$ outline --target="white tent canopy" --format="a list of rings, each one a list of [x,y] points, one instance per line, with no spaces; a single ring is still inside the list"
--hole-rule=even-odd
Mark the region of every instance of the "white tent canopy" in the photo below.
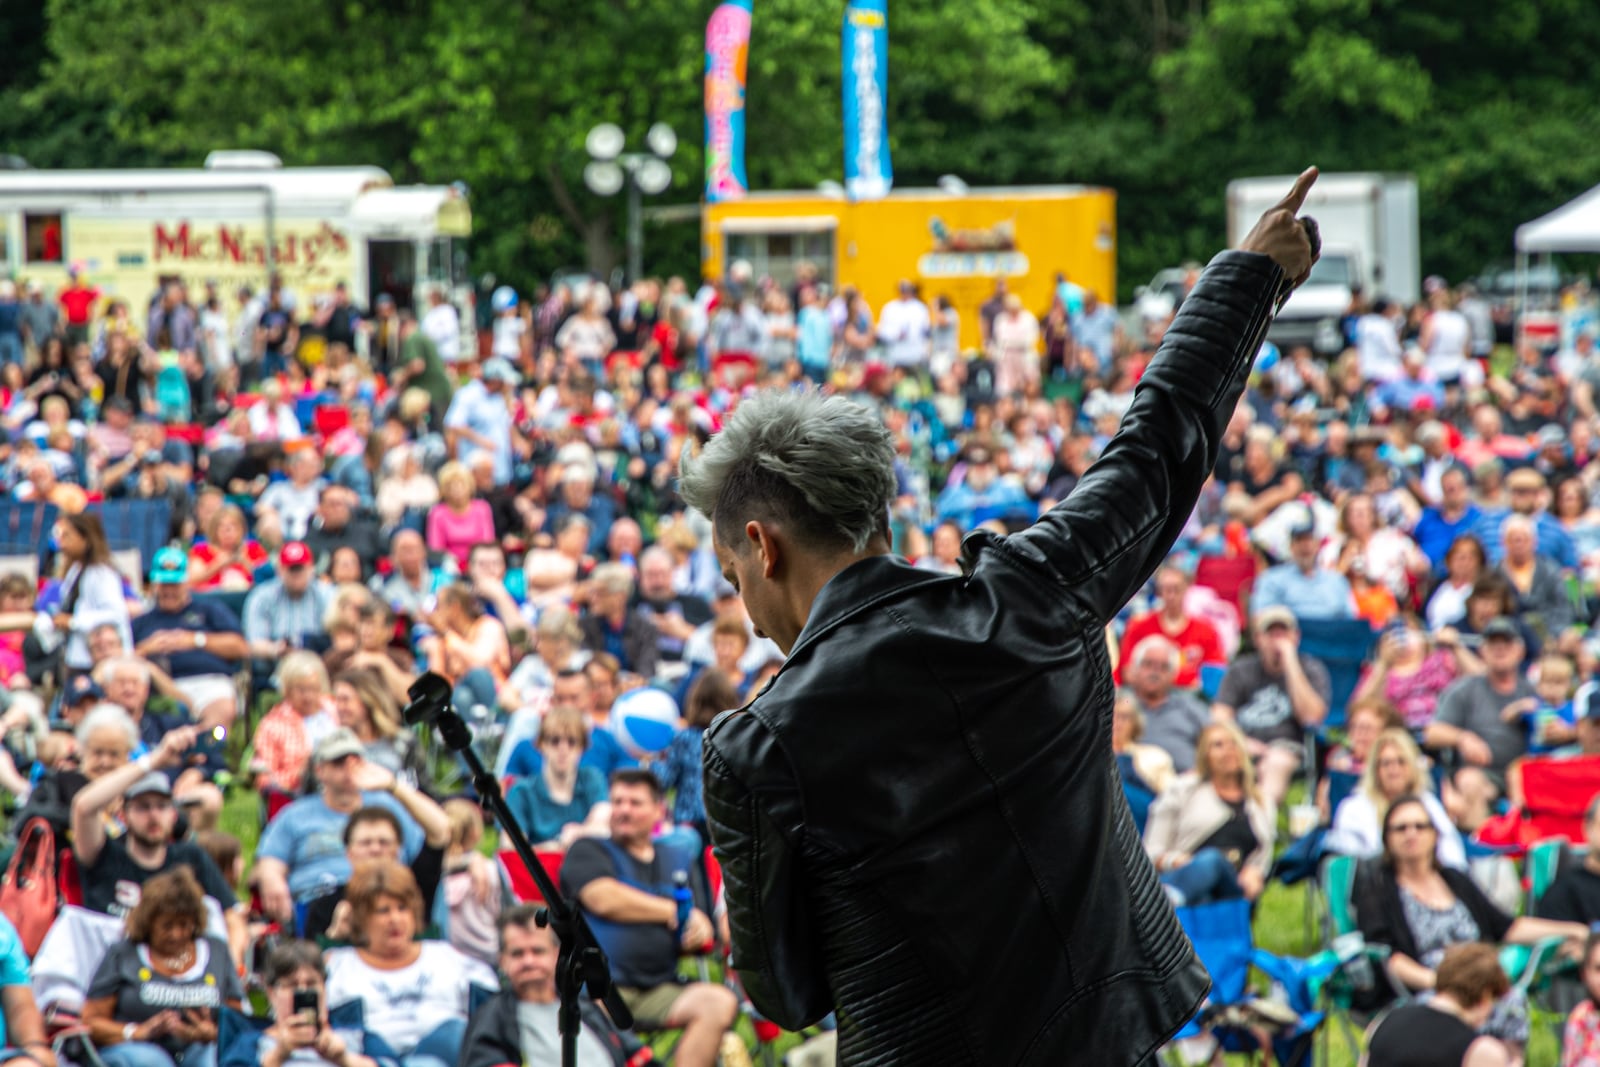
[[[1568,203],[1541,217],[1517,227],[1515,238],[1516,250],[1522,254],[1539,253],[1600,252],[1600,186],[1596,186]]]

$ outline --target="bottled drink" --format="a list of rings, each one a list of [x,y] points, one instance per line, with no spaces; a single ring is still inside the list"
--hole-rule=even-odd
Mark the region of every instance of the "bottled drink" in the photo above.
[[[693,906],[693,898],[689,883],[689,877],[686,870],[678,870],[673,875],[673,897],[677,906],[677,925],[680,936],[686,928]]]

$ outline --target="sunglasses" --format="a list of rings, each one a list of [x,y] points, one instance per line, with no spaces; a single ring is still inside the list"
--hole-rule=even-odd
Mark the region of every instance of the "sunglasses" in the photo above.
[[[578,747],[582,747],[582,741],[576,737],[568,736],[558,736],[552,737],[548,736],[540,739],[540,744],[546,744],[557,747],[567,746]]]
[[[1407,823],[1397,823],[1390,826],[1390,832],[1394,833],[1415,832],[1422,832],[1434,829],[1433,825],[1429,822],[1411,822]]]

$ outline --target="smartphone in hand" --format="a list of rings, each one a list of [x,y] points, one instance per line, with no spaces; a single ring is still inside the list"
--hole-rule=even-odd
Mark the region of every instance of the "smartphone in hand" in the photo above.
[[[292,1002],[292,1013],[296,1016],[309,1015],[311,1020],[320,1031],[321,1025],[321,1016],[320,993],[316,988],[301,988],[294,991]]]

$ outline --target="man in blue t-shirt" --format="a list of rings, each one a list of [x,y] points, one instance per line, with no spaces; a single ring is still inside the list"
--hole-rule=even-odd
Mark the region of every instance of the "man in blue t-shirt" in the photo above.
[[[236,615],[219,601],[192,599],[188,579],[188,562],[183,550],[169,546],[155,553],[150,579],[154,589],[156,608],[131,622],[136,654],[159,666],[172,678],[202,730],[230,727],[239,710],[233,675],[239,662],[247,658],[249,650]]]
[[[715,940],[713,925],[706,913],[708,901],[696,856],[663,840],[652,840],[652,829],[664,815],[662,787],[651,771],[641,769],[616,772],[610,785],[610,838],[583,838],[572,845],[561,868],[561,890],[578,901],[611,964],[613,976],[640,1029],[683,1029],[675,1062],[686,1065],[713,1065],[722,1036],[737,1017],[737,1000],[727,987],[700,982],[680,983],[676,977],[680,951],[700,951]],[[687,878],[693,899],[679,904],[673,897],[678,878]]]
[[[269,822],[258,844],[256,868],[265,913],[284,922],[293,919],[297,908],[347,883],[352,873],[343,838],[345,823],[361,807],[381,807],[394,812],[401,824],[403,862],[411,864],[424,844],[423,831],[395,795],[407,786],[363,760],[364,746],[352,730],[340,727],[321,739],[313,754],[313,770],[319,786],[318,792],[290,803]],[[363,788],[380,782],[380,788]]]
[[[1425,508],[1412,531],[1412,536],[1437,573],[1441,573],[1450,547],[1459,537],[1475,534],[1482,517],[1481,511],[1472,501],[1469,475],[1465,468],[1454,466],[1446,469],[1440,476],[1440,506]]]

